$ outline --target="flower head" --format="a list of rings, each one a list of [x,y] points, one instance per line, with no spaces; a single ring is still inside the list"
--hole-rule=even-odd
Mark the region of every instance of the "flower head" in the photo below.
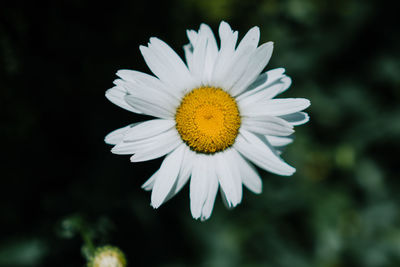
[[[96,249],[93,256],[89,259],[88,267],[126,267],[127,265],[125,257],[122,251],[117,248],[118,247],[108,246],[103,246],[105,247],[100,247]]]
[[[272,55],[273,45],[271,41],[258,46],[260,33],[258,27],[251,28],[237,46],[238,32],[232,30],[226,22],[221,22],[219,29],[220,47],[208,25],[202,24],[197,32],[193,30],[186,31],[190,42],[184,46],[186,65],[181,59],[167,44],[156,38],[150,38],[149,46],[141,46],[140,51],[154,76],[131,70],[120,70],[116,73],[120,78],[115,81],[115,86],[106,92],[106,96],[110,101],[127,110],[156,117],[155,119],[129,125],[114,131],[106,136],[105,142],[114,145],[112,152],[116,154],[130,154],[132,162],[144,161],[166,156],[159,170],[154,173],[142,187],[147,190],[152,190],[151,205],[156,208],[176,194],[190,180],[190,204],[192,216],[204,220],[210,217],[218,189],[220,188],[222,199],[228,207],[234,207],[242,201],[242,184],[255,193],[262,192],[262,182],[253,164],[260,168],[279,175],[290,176],[296,171],[280,158],[280,149],[293,141],[291,135],[294,131],[292,127],[308,122],[308,115],[302,111],[311,104],[306,98],[286,98],[274,99],[274,97],[288,89],[292,80],[284,74],[285,70],[281,68],[275,69],[262,73]]]

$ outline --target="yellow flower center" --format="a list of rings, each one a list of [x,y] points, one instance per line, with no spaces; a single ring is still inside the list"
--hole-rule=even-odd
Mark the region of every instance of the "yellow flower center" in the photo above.
[[[238,108],[235,99],[226,92],[219,88],[209,87],[201,87],[193,90],[184,96],[180,105],[177,109],[175,117],[176,124],[176,128],[184,142],[194,151],[202,153],[213,153],[221,151],[233,145],[239,130],[241,121]]]

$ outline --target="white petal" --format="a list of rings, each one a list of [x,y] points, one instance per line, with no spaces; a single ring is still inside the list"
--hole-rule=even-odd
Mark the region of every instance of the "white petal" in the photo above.
[[[139,123],[133,127],[130,128],[125,134],[123,140],[126,142],[133,141],[137,141],[143,139],[144,139],[158,135],[171,129],[175,124],[175,120],[155,119]]]
[[[237,99],[243,102],[247,101],[251,102],[255,102],[259,100],[272,99],[277,95],[287,90],[290,86],[292,82],[291,78],[285,75],[281,75],[278,79],[273,81],[267,80],[262,84],[259,83],[257,87],[254,87],[255,81],[246,91],[246,92],[239,96]],[[260,82],[261,80],[257,81]],[[250,101],[248,100],[253,99]],[[259,75],[262,76],[264,75]]]
[[[179,145],[183,142],[182,141],[174,129],[171,130],[154,137],[139,141],[133,143],[137,143],[137,147],[134,149],[138,151],[130,158],[130,162],[140,162],[149,160],[161,157],[169,153]]]
[[[131,161],[134,162],[143,161],[157,158],[162,156],[170,152],[183,142],[174,128],[169,130],[158,135],[136,141],[128,142],[122,142],[117,144],[111,151],[116,154],[136,154],[131,157]]]
[[[240,170],[238,169],[238,165],[236,161],[236,158],[234,154],[234,153],[238,152],[234,149],[227,149],[225,155],[226,153],[225,158],[230,170],[231,171],[233,180],[232,181],[235,188],[236,196],[237,197],[235,205],[239,204],[242,200],[242,181],[240,175]]]
[[[225,207],[230,210],[234,208],[231,204],[231,203],[228,202],[227,197],[225,193],[222,189],[222,187],[218,187],[220,188],[220,193],[222,201]]]
[[[183,46],[184,51],[187,64],[190,71],[190,73],[193,68],[193,48],[192,44],[187,44]]]
[[[253,134],[243,129],[237,137],[234,146],[240,153],[253,163],[261,168],[276,174],[288,176],[293,174],[295,171],[295,169],[286,163],[273,152],[271,147],[267,146],[266,144]]]
[[[157,38],[152,37],[154,38],[150,38],[150,42],[149,46],[159,50],[160,54],[164,54],[168,62],[167,66],[169,75],[168,81],[164,81],[175,86],[176,86],[175,90],[182,92],[184,90],[188,88],[193,88],[197,85],[197,81],[193,77],[189,71],[188,67],[176,52],[164,42]]]
[[[208,192],[201,214],[201,219],[202,221],[207,220],[210,216],[212,212],[214,205],[215,200],[219,185],[218,184],[218,180],[214,164],[215,164],[214,161],[213,157],[207,157],[206,160],[206,166],[208,181]]]
[[[219,28],[219,33],[221,42],[221,46],[217,56],[213,70],[212,79],[213,85],[219,87],[223,87],[224,80],[227,72],[230,68],[235,49],[238,33],[231,30],[230,26],[226,22],[222,21]]]
[[[240,101],[238,101],[238,105],[239,105],[241,109],[246,109],[247,106],[251,106],[258,102],[263,101],[265,102],[266,100],[270,99],[280,92],[280,90],[283,85],[279,83],[274,83],[274,84],[270,86],[266,89],[264,90],[260,90],[257,92],[253,94],[249,95],[244,98],[240,99]]]
[[[212,82],[211,81],[213,70],[218,53],[218,49],[216,40],[212,31],[209,26],[205,24],[201,24],[199,32],[201,32],[201,34],[205,35],[207,39],[207,43],[205,59],[204,63],[203,82],[204,84],[208,85]]]
[[[165,81],[162,79],[168,76],[168,70],[167,70],[164,62],[159,62],[161,61],[158,57],[158,56],[153,50],[148,47],[144,46],[140,46],[139,48],[146,63],[149,68],[160,80]]]
[[[303,112],[298,112],[294,113],[281,116],[280,117],[285,120],[289,122],[292,125],[296,126],[304,124],[308,122],[309,121],[309,117],[307,113]]]
[[[210,85],[211,77],[216,58],[218,53],[218,49],[216,41],[211,29],[207,24],[201,24],[198,34],[194,30],[187,31],[188,39],[189,37],[190,44],[184,46],[185,54],[190,72],[197,76],[200,85]],[[199,63],[193,63],[194,53],[196,49],[197,59],[195,60]]]
[[[143,98],[140,98],[136,96],[127,95],[126,97],[125,95],[125,101],[130,105],[136,109],[147,115],[148,115],[165,119],[173,119],[174,117],[174,113],[175,111],[170,107],[166,107],[162,105],[162,101],[158,101],[157,105],[156,103],[155,105],[155,101],[149,101]]]
[[[190,205],[191,211],[193,218],[198,219],[201,215],[202,209],[207,198],[208,192],[208,188],[209,178],[206,171],[207,166],[205,166],[203,155],[198,155],[196,162],[194,164],[191,178],[190,183]]]
[[[197,35],[198,35],[196,31],[192,30],[188,30],[186,31],[187,35],[187,36],[189,40],[190,44],[194,46],[196,43],[197,39]]]
[[[242,39],[238,46],[236,50],[236,52],[241,52],[241,50],[246,48],[247,47],[251,47],[253,51],[254,50],[257,48],[260,37],[260,31],[258,27],[256,26],[252,28],[251,28]]]
[[[224,89],[234,95],[235,95],[235,86],[232,90],[232,86],[236,83],[245,75],[249,65],[249,62],[253,53],[257,47],[260,33],[258,27],[254,27],[247,33],[239,44],[237,49],[234,52],[230,60],[229,64],[225,67],[225,71],[222,77],[223,81],[221,85]]]
[[[294,132],[293,127],[290,123],[278,117],[270,116],[255,116],[253,117],[242,117],[242,127],[247,130],[255,133],[264,135],[287,136]]]
[[[245,160],[235,149],[233,154],[235,158],[236,163],[242,179],[243,184],[251,191],[259,195],[262,191],[262,181],[257,171],[252,164],[251,164]]]
[[[215,163],[216,171],[221,189],[225,196],[227,201],[228,207],[234,207],[240,203],[242,194],[241,189],[241,185],[239,173],[233,170],[234,162],[233,165],[229,164],[227,156],[227,150],[223,151],[225,152],[220,152],[215,155]],[[238,180],[240,185],[239,187]]]
[[[177,178],[181,165],[183,154],[183,148],[184,144],[182,144],[177,148],[173,152],[166,156],[158,172],[153,188],[151,198],[151,204],[154,208],[158,208],[164,201],[172,188]]]
[[[139,82],[121,81],[120,84],[127,90],[128,96],[132,96],[135,97],[140,98],[154,104],[163,106],[167,109],[175,109],[179,105],[181,96],[178,97],[171,94],[160,86],[161,87],[157,87],[157,85],[152,85],[148,83]]]
[[[271,151],[280,158],[279,156],[280,156],[285,148],[285,146],[273,146],[270,141],[269,143],[268,137],[270,136],[266,135],[257,135],[257,136],[266,146],[270,147]],[[288,137],[294,139],[294,135],[292,135]]]
[[[185,145],[183,154],[184,153],[182,162],[180,170],[176,182],[169,195],[167,196],[166,201],[173,197],[175,195],[182,189],[189,179],[191,175],[196,156],[197,156],[195,152],[191,151],[187,145]]]
[[[121,107],[129,111],[140,114],[141,112],[137,109],[128,104],[125,100],[125,95],[126,97],[127,93],[126,89],[123,88],[118,86],[116,86],[112,88],[108,90],[107,90],[105,95],[108,100],[116,105]]]
[[[263,44],[254,51],[250,59],[246,72],[242,76],[240,80],[235,84],[231,91],[232,96],[236,96],[243,92],[251,83],[253,83],[268,63],[272,54],[273,48],[273,42],[269,42]]]
[[[230,66],[226,68],[225,77],[224,75],[223,80],[222,87],[232,95],[234,95],[234,91],[233,91],[236,87],[233,85],[245,75],[248,68],[249,62],[251,59],[252,49],[248,46],[243,49],[240,52],[236,51],[231,60]]]
[[[127,90],[127,94],[125,97],[125,102],[127,98],[138,98],[149,103],[159,106],[169,111],[174,112],[179,104],[181,96],[177,97],[167,91],[161,87],[157,87],[157,83],[153,84],[149,81],[136,81],[130,82],[132,81],[117,80],[119,85]]]
[[[173,72],[177,72],[181,75],[189,75],[188,69],[182,60],[170,46],[158,38],[153,37],[151,38],[150,39],[150,44],[158,55],[159,56],[163,57],[164,63],[168,66],[172,67],[174,69],[169,71]]]
[[[123,138],[127,131],[129,131],[133,126],[138,124],[139,123],[135,123],[115,130],[109,133],[105,138],[105,142],[108,144],[115,145],[118,143],[122,142]]]
[[[185,152],[184,156],[183,161],[179,175],[175,192],[175,194],[180,191],[183,186],[185,185],[189,178],[192,172],[194,160],[194,156],[197,154],[192,151],[186,146],[185,148]]]
[[[218,52],[218,49],[216,40],[214,35],[210,27],[206,24],[202,23],[200,26],[200,28],[199,32],[206,35],[208,40],[208,42],[211,46],[210,49],[211,47],[214,56],[216,56]]]
[[[220,24],[219,29],[219,34],[221,42],[221,47],[220,52],[224,47],[224,49],[231,50],[233,51],[235,48],[237,40],[238,35],[237,32],[233,32],[229,24],[224,21],[223,20]]]
[[[286,137],[270,136],[267,135],[265,136],[270,144],[275,147],[280,147],[285,146],[293,142],[293,138],[292,136],[288,137]]]
[[[258,76],[256,80],[241,94],[236,98],[237,101],[241,101],[241,100],[246,98],[249,96],[262,90],[269,90],[268,87],[269,87],[276,82],[280,82],[283,77],[287,77],[282,73],[286,72],[284,68],[276,68],[278,69],[273,69],[266,72]]]
[[[222,196],[225,197],[226,203],[225,203],[228,208],[232,208],[233,206],[232,202],[236,202],[233,200],[236,198],[234,190],[234,187],[232,183],[232,179],[230,171],[224,159],[220,159],[220,153],[216,154],[215,155],[215,163],[216,173],[219,181],[221,193]]]
[[[240,111],[243,116],[249,116],[247,117],[267,115],[272,116],[280,116],[289,114],[297,112],[306,109],[310,105],[310,101],[306,99],[302,98],[285,98],[283,99],[274,99],[262,101],[257,102],[252,105],[243,106],[242,104],[240,107]]]
[[[193,61],[191,71],[192,74],[200,80],[202,80],[204,71],[205,69],[205,63],[207,47],[207,36],[201,32],[199,32],[197,42],[195,46],[194,45],[193,56]]]
[[[120,77],[122,79],[130,82],[137,83],[139,82],[148,85],[149,87],[153,87],[158,88],[159,86],[164,87],[160,80],[155,77],[145,73],[133,70],[123,69],[121,69],[117,71],[116,75]]]
[[[290,77],[286,76],[282,76],[279,80],[272,83],[266,82],[255,88],[243,94],[237,98],[238,103],[242,108],[246,108],[246,106],[250,106],[257,102],[264,101],[271,99],[289,87],[291,83]]]
[[[220,84],[226,91],[230,92],[233,85],[245,75],[247,69],[253,53],[257,47],[260,33],[258,27],[254,27],[247,33],[239,44],[237,49],[234,52],[230,60],[229,64],[225,67],[225,71],[223,77],[222,75],[223,83]],[[233,90],[232,94],[236,94]]]
[[[281,80],[281,82],[285,85],[280,89],[282,90],[278,93],[283,93],[285,91],[291,86],[292,82],[292,81],[290,77],[285,75]]]
[[[151,70],[159,79],[173,88],[179,92],[187,88],[192,88],[194,81],[187,68],[183,61],[180,58],[167,44],[160,40],[156,38],[151,38],[148,47],[140,46],[141,52],[148,66]]]
[[[148,191],[152,190],[156,179],[159,172],[159,170],[157,170],[142,186],[143,189],[147,191]]]
[[[154,96],[153,93],[155,91],[159,91],[159,93],[166,97],[172,97],[177,99],[175,100],[180,100],[181,94],[176,92],[173,88],[167,86],[163,83],[156,77],[138,71],[122,69],[117,72],[117,75],[124,80],[134,85],[130,86],[126,86],[128,93],[133,94],[137,93],[137,91],[143,93],[147,93]]]

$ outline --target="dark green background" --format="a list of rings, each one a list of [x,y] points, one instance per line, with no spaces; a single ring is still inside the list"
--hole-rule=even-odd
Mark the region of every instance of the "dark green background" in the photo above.
[[[83,241],[76,229],[91,237],[96,245],[112,244],[120,247],[125,253],[131,266],[210,266],[331,267],[346,266],[359,267],[400,266],[400,169],[399,165],[400,143],[400,42],[398,9],[385,1],[236,0],[112,1],[76,1],[14,2],[0,5],[0,108],[2,148],[0,198],[0,266],[84,266],[85,260],[81,252]],[[207,23],[216,31],[223,18],[242,36],[253,25],[261,27],[261,41],[275,41],[275,50],[268,68],[284,67],[293,80],[292,88],[281,97],[304,97],[311,100],[310,123],[296,128],[296,140],[284,153],[285,160],[297,168],[296,174],[289,179],[261,171],[265,188],[260,196],[245,190],[242,204],[232,211],[226,210],[218,196],[211,220],[204,223],[193,220],[190,215],[188,188],[157,210],[150,207],[150,194],[139,187],[160,165],[161,159],[132,165],[128,157],[113,155],[103,139],[108,132],[122,126],[149,118],[130,113],[110,103],[104,96],[105,90],[111,87],[117,69],[126,68],[149,72],[137,48],[152,36],[160,37],[182,55],[182,45],[187,43],[185,29],[198,29],[201,22]]]

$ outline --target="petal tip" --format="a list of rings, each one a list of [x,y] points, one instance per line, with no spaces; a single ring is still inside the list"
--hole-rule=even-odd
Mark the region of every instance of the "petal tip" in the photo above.
[[[154,193],[154,189],[152,192],[151,198],[151,202],[150,205],[155,209],[157,209],[161,206],[162,202],[162,200],[161,199],[156,197]]]
[[[150,206],[154,209],[158,209],[160,205],[158,205],[152,202],[151,204],[150,202]]]
[[[196,220],[198,220],[199,219],[201,214],[197,212],[194,212],[191,208],[191,213],[193,218]]]
[[[111,133],[107,134],[104,138],[104,142],[107,144],[111,145],[115,145],[116,144],[112,141],[113,137],[112,138]]]
[[[305,100],[305,108],[303,109],[309,108],[307,107],[311,106],[311,101],[307,99],[303,99]]]
[[[285,173],[280,175],[282,176],[291,177],[296,171],[296,169],[295,168],[290,166],[292,168]]]
[[[111,149],[111,153],[116,154],[118,154],[118,150],[117,146],[115,146]]]
[[[207,216],[203,215],[200,217],[200,221],[203,222],[207,221],[210,217],[208,214],[208,216],[206,215]]]
[[[141,52],[143,54],[147,52],[149,48],[148,47],[144,45],[140,45],[139,48],[139,49]]]

